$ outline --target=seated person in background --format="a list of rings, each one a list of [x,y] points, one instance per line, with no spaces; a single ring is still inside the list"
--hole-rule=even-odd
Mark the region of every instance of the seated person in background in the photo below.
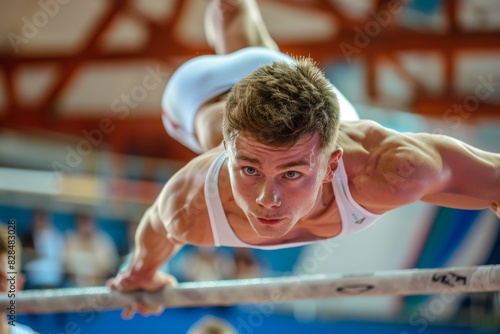
[[[33,214],[31,236],[30,234],[32,252],[30,260],[26,262],[24,270],[26,274],[27,282],[30,288],[38,289],[49,288],[56,288],[62,285],[64,275],[63,270],[63,261],[64,239],[63,234],[55,228],[47,212],[40,210],[35,210]]]
[[[252,249],[244,248],[235,248],[234,253],[234,260],[235,264],[234,277],[236,279],[257,278],[262,276],[263,270],[261,264],[257,258],[254,254]]]
[[[102,286],[110,275],[116,270],[119,259],[117,248],[111,237],[97,227],[93,218],[89,215],[80,213],[76,215],[76,230],[67,234],[65,241],[65,266],[66,272],[74,285],[82,287],[95,286]]]
[[[183,266],[182,275],[184,280],[189,281],[213,281],[233,278],[235,267],[231,257],[220,251],[216,248],[210,247],[199,247],[192,249],[183,256]]]

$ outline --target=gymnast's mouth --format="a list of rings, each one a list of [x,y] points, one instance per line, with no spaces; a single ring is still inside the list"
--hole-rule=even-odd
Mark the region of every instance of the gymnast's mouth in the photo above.
[[[258,221],[262,224],[267,225],[274,225],[280,223],[285,218],[271,218],[273,219],[267,218],[262,218],[256,217]]]

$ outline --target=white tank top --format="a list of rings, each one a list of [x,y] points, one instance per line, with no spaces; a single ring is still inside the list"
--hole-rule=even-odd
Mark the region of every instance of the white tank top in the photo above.
[[[329,239],[321,239],[303,242],[293,242],[274,245],[254,245],[243,242],[236,235],[229,224],[219,195],[218,184],[219,172],[226,158],[225,152],[222,152],[214,161],[208,170],[205,183],[205,197],[215,246],[239,247],[265,249],[277,249],[294,247],[306,245]],[[340,214],[342,222],[342,229],[340,235],[356,233],[366,229],[383,215],[372,213],[360,206],[352,197],[348,185],[348,181],[346,171],[342,159],[340,159],[338,168],[335,175],[332,185],[334,190],[335,198]]]

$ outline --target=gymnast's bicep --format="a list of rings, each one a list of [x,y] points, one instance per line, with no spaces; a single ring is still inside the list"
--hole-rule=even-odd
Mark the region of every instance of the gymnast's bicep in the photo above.
[[[184,244],[190,244],[199,245],[207,243],[207,234],[211,236],[207,231],[210,227],[204,194],[204,188],[207,166],[207,158],[201,157],[193,160],[180,170],[167,182],[156,201],[159,217],[166,230],[169,237],[179,241]]]
[[[377,159],[376,178],[382,186],[379,187],[380,195],[387,203],[387,205],[395,207],[412,203],[419,200],[427,194],[437,191],[447,182],[446,173],[439,154],[416,140],[413,135],[399,134],[395,134],[380,146],[380,155]]]
[[[423,142],[427,144],[429,150],[438,156],[441,166],[438,180],[444,180],[443,182],[439,182],[422,197],[422,201],[449,207],[468,209],[476,209],[491,208],[498,214],[498,205],[500,201],[500,154],[484,151],[453,138],[447,136],[426,134],[420,136]]]

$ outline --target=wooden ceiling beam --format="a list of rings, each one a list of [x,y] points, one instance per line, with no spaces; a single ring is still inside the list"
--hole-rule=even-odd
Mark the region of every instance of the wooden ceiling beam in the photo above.
[[[43,113],[49,117],[53,115],[53,107],[62,91],[63,91],[74,76],[77,71],[85,61],[86,56],[98,53],[97,51],[98,47],[97,46],[99,38],[104,34],[108,26],[110,26],[117,14],[127,5],[128,1],[126,0],[109,0],[111,3],[111,8],[100,20],[94,27],[93,31],[88,39],[84,44],[84,46],[78,55],[70,57],[64,62],[61,65],[60,76],[54,85],[46,95],[40,104],[36,108],[39,112]]]
[[[447,29],[449,33],[455,33],[460,31],[458,24],[458,1],[453,0],[451,1],[445,1],[443,2],[444,8],[444,15],[446,16],[447,24]]]
[[[381,61],[379,57],[374,57],[370,61],[365,63],[366,73],[366,84],[367,94],[370,99],[375,99],[378,94],[377,85],[377,67],[376,67],[380,62]]]
[[[99,150],[105,148],[104,144],[114,153],[128,154],[141,152],[145,155],[177,160],[187,161],[195,157],[195,154],[170,137],[166,132],[159,116],[144,116],[130,117],[123,120],[103,117],[80,117],[76,116],[55,118],[49,121],[40,114],[34,114],[29,118],[19,113],[13,113],[1,119],[2,128],[31,134],[35,133],[52,137],[66,135],[73,137],[68,142],[76,142],[73,149],[77,150],[80,142],[90,142],[93,149]]]
[[[5,90],[6,94],[6,110],[8,114],[11,110],[17,108],[18,104],[18,98],[17,89],[14,77],[16,68],[14,67],[9,67],[4,69],[4,73],[3,77]]]
[[[333,58],[338,57],[344,54],[340,46],[342,42],[348,44],[360,52],[352,54],[356,57],[378,53],[411,51],[415,50],[424,51],[439,51],[444,49],[455,52],[499,52],[498,33],[476,33],[445,35],[424,34],[399,30],[391,34],[383,33],[371,39],[369,44],[365,47],[357,46],[355,42],[359,35],[353,31],[345,31],[334,37],[320,42],[279,43],[281,48],[285,50],[293,50],[298,54],[313,52],[322,54],[326,52]],[[214,53],[208,46],[189,46],[181,42],[171,42],[165,43],[164,35],[162,44],[171,46],[150,48],[139,51],[127,51],[104,53],[95,52],[83,54],[78,57],[78,62],[90,62],[97,63],[117,61],[132,61],[148,59],[164,59],[170,57],[180,57],[188,59],[197,55]],[[53,55],[21,56],[14,58],[0,54],[0,64],[4,69],[12,66],[54,63],[66,63],[71,61],[76,57],[73,55],[51,54]],[[155,45],[161,42],[155,38]]]
[[[179,26],[184,16],[184,11],[186,10],[188,1],[182,0],[177,0],[174,5],[173,12],[169,20],[162,24],[155,25],[149,32],[149,42],[146,48],[147,53],[155,56],[160,59],[163,59],[175,53],[182,53],[184,54],[197,51],[191,49],[187,44],[182,41],[179,41],[177,36],[174,33],[177,26]]]
[[[401,58],[397,57],[396,53],[387,53],[382,56],[383,59],[387,61],[392,65],[396,72],[401,78],[407,82],[416,94],[424,94],[425,90],[424,86],[415,76],[415,75],[408,70],[401,61]]]
[[[500,109],[498,105],[490,104],[479,101],[477,105],[472,103],[464,98],[460,99],[447,99],[442,97],[432,98],[428,96],[420,96],[409,106],[409,110],[422,116],[435,118],[456,127],[458,125],[468,123],[472,124],[481,120],[496,119],[498,120],[500,116]]]

